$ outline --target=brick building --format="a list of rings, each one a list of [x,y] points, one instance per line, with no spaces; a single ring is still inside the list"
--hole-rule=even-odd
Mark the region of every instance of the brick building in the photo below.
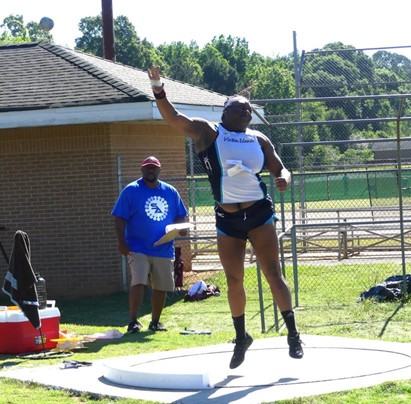
[[[124,271],[118,251],[111,210],[119,192],[118,171],[118,156],[122,161],[121,171],[124,178],[136,178],[140,176],[140,162],[146,156],[155,154],[161,161],[163,166],[161,178],[184,178],[186,174],[184,138],[163,122],[157,109],[146,72],[59,46],[42,43],[0,46],[0,225],[6,228],[0,232],[0,240],[6,252],[10,253],[16,229],[26,231],[30,238],[33,268],[46,279],[49,298],[88,296],[109,294],[124,289]],[[163,79],[169,99],[182,111],[189,115],[219,121],[226,96],[169,79]],[[187,241],[182,247],[186,266],[190,267],[190,245]],[[4,279],[7,268],[6,262],[0,254],[0,281]],[[186,191],[179,189],[183,197],[188,205]]]

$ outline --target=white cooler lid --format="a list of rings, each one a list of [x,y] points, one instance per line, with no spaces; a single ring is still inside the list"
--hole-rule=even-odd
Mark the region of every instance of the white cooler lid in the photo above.
[[[20,309],[9,309],[8,306],[0,306],[0,323],[21,322],[28,321],[27,317],[24,314]],[[39,310],[40,318],[41,319],[60,317],[60,310],[56,307],[48,307],[44,309]],[[14,306],[9,306],[12,307]]]

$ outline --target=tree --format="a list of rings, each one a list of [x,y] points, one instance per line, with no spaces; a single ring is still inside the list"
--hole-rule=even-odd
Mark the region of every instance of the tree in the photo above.
[[[251,94],[253,98],[271,99],[290,98],[294,97],[295,91],[295,87],[293,73],[281,60],[264,63],[258,72],[254,76],[248,75],[249,80],[252,80],[253,84],[251,88]],[[278,104],[271,104],[267,106],[267,111],[273,114],[280,114],[289,113],[294,110],[294,106],[290,108],[289,104],[280,103]]]
[[[199,63],[203,71],[203,78],[205,87],[213,91],[228,95],[232,95],[236,93],[238,80],[238,73],[221,54],[218,49],[211,44],[207,44],[200,53],[199,58]]]
[[[341,122],[341,123],[332,124],[330,128],[331,139],[322,139],[325,140],[349,140],[351,134],[353,130],[353,125],[350,123]],[[328,111],[326,116],[327,120],[334,121],[345,121],[347,118],[343,108],[335,108]],[[342,152],[346,150],[347,144],[339,144],[339,147]]]
[[[247,40],[243,38],[228,36],[226,39],[224,35],[220,35],[217,39],[217,37],[213,38],[210,45],[217,49],[222,58],[226,60],[230,66],[232,68],[236,71],[238,79],[236,90],[236,92],[248,86],[248,82],[243,81],[247,68],[247,63],[250,56],[250,53]]]
[[[35,42],[40,41],[52,43],[53,41],[53,37],[51,33],[46,31],[42,29],[39,23],[31,21],[26,26],[26,27],[30,41]]]
[[[81,19],[79,23],[79,31],[82,32],[82,36],[75,39],[75,49],[101,57],[103,57],[103,48],[102,25],[102,19],[101,15],[94,17],[86,17]]]
[[[124,16],[119,16],[114,19],[115,46],[116,54],[116,61],[123,64],[143,69],[146,69],[156,64],[162,64],[162,60],[158,52],[152,44],[145,39],[143,41],[138,37],[133,24]],[[101,57],[103,57],[102,17],[100,15],[95,17],[86,17],[81,19],[79,25],[79,30],[83,33],[81,37],[75,40],[76,45],[75,49]]]
[[[15,38],[19,37],[23,39],[28,39],[27,31],[24,25],[23,19],[23,15],[9,15],[11,16],[7,17],[3,20],[3,24],[1,26],[2,28],[6,28],[6,30],[8,30],[9,35]]]
[[[399,81],[408,81],[411,76],[411,62],[408,58],[403,55],[400,55],[396,53],[392,53],[387,51],[379,51],[373,54],[372,59],[376,68],[381,69],[385,69],[395,74],[399,79]]]
[[[339,163],[340,164],[347,167],[351,167],[361,165],[368,164],[374,161],[374,153],[370,149],[364,148],[361,149],[355,148],[348,149],[341,155]]]
[[[259,69],[254,69],[255,75],[247,74],[248,80],[253,80],[251,84],[250,93],[252,99],[270,99],[293,98],[295,93],[293,76],[291,70],[287,69],[282,60],[273,61],[267,59],[261,64]],[[293,120],[295,117],[295,104],[289,103],[283,103],[267,103],[264,107],[265,115],[268,121],[272,122],[288,120]],[[290,129],[281,129],[277,128],[275,132],[275,142],[289,142],[296,141],[295,131],[290,131]]]
[[[312,168],[318,169],[322,167],[335,166],[339,161],[341,157],[341,153],[340,153],[338,148],[334,146],[330,145],[315,145],[312,150],[309,154],[304,160],[306,169],[314,169]]]
[[[0,43],[11,43],[34,42],[40,41],[49,42],[53,43],[53,37],[50,33],[45,31],[41,29],[39,23],[32,21],[25,25],[23,19],[23,15],[10,15],[3,20],[3,22],[0,26],[3,30],[0,36]]]
[[[198,56],[199,50],[198,46],[195,42],[191,42],[189,46],[181,42],[174,42],[169,45],[165,44],[159,46],[158,50],[162,58],[168,66],[168,68],[163,69],[165,74],[174,79],[194,85],[199,86],[203,86],[203,74],[202,69],[198,61]]]

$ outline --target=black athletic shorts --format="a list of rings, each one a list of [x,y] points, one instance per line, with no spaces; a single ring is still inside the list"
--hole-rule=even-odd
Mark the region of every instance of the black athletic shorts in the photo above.
[[[247,240],[249,231],[272,221],[278,221],[278,218],[274,215],[273,206],[271,198],[269,196],[256,202],[248,208],[232,213],[226,212],[216,203],[215,206],[215,212],[217,233],[245,240]]]

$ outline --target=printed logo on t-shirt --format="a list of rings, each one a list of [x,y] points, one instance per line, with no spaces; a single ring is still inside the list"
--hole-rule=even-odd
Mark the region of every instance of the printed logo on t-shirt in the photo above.
[[[149,218],[155,221],[161,221],[165,219],[167,215],[169,208],[167,201],[163,198],[158,196],[154,196],[147,199],[145,206],[145,212]]]

